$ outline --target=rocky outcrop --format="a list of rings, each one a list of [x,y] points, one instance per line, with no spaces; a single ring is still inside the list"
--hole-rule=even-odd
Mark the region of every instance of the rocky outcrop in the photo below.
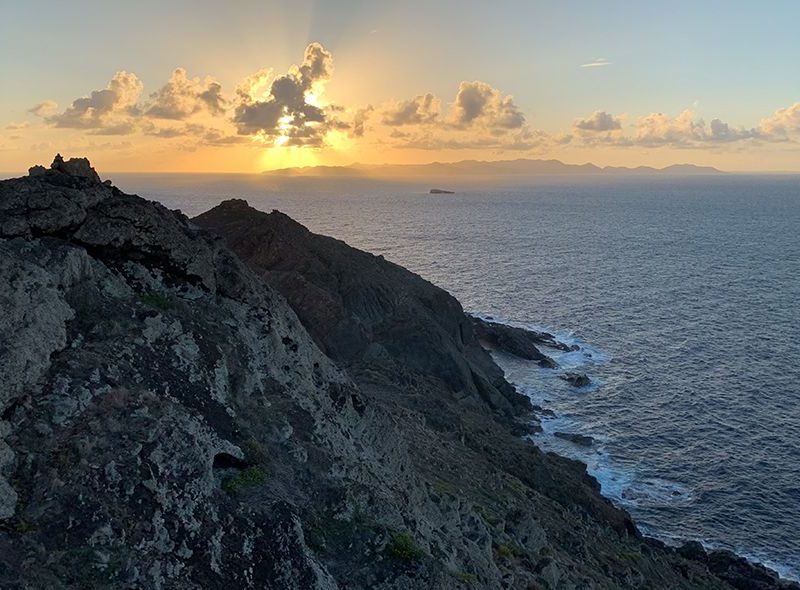
[[[0,502],[0,585],[4,588],[92,588],[97,587],[166,588],[263,587],[280,579],[295,581],[280,587],[335,588],[328,573],[314,558],[298,528],[296,513],[314,490],[323,490],[349,471],[364,486],[382,476],[358,464],[354,432],[365,429],[365,409],[356,410],[358,395],[352,382],[316,348],[282,298],[253,276],[222,245],[190,226],[182,216],[102,183],[85,161],[57,159],[49,170],[35,168],[30,177],[0,182],[0,272],[5,288],[0,298],[0,329],[6,338],[0,348],[2,430]],[[280,494],[259,490],[262,502],[247,503],[224,490],[231,480],[242,497],[255,494],[249,484],[266,477],[280,478]],[[317,487],[301,482],[313,472]],[[276,502],[292,496],[291,509]],[[269,560],[270,568],[254,566]]]
[[[508,325],[477,317],[471,316],[472,325],[479,339],[487,349],[509,354],[523,359],[535,361],[544,368],[557,368],[558,364],[551,358],[541,352],[538,346],[544,346],[562,351],[569,351],[574,350],[567,345],[557,341],[553,335]]]
[[[457,396],[508,416],[516,416],[530,408],[528,400],[506,382],[501,371],[481,347],[471,321],[455,298],[409,271],[380,257],[355,249],[338,240],[314,234],[281,212],[263,213],[249,207],[245,201],[235,199],[227,201],[194,219],[195,223],[224,238],[235,254],[285,296],[305,326],[325,352],[354,371],[373,371],[415,374],[438,380]]]
[[[752,564],[744,558],[726,550],[714,550],[708,552],[699,542],[693,541],[685,544],[676,550],[682,556],[702,564],[707,567],[710,572],[729,583],[733,587],[739,590],[765,590],[777,588],[796,588],[797,584],[783,580],[773,571],[763,566]]]
[[[560,375],[559,374],[559,378],[565,381],[574,387],[579,388],[586,387],[591,385],[591,380],[586,374],[580,373],[571,372],[567,372]]]
[[[659,587],[729,589],[735,587],[709,565],[642,538],[627,515],[604,500],[582,464],[540,452],[514,432],[514,412],[527,412],[482,350],[455,300],[398,267],[315,236],[282,215],[261,216],[237,203],[242,228],[276,223],[270,232],[249,234],[260,245],[243,264],[228,246],[239,248],[232,232],[223,242],[177,213],[101,182],[86,161],[57,159],[49,169],[36,166],[28,177],[0,182],[0,506],[0,587],[7,589],[141,588],[186,590],[224,588],[308,589],[611,588]],[[260,266],[259,256],[281,263],[268,270]],[[358,284],[367,277],[375,282],[371,289]]]
[[[569,433],[557,431],[558,432],[554,432],[554,436],[558,438],[572,442],[577,445],[587,447],[591,447],[594,443],[594,439],[589,436],[576,433]]]

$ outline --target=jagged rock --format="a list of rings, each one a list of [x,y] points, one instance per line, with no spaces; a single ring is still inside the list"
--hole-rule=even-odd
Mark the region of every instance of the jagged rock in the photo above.
[[[21,237],[29,238],[40,235],[52,235],[58,232],[66,232],[80,225],[85,220],[86,210],[115,194],[113,188],[100,182],[100,178],[85,159],[71,159],[66,162],[58,154],[49,170],[40,166],[31,168],[31,176],[0,182],[0,238]]]
[[[734,588],[741,590],[765,590],[779,588],[797,588],[797,584],[780,579],[776,573],[763,566],[749,562],[744,558],[726,550],[717,550],[708,552],[698,541],[690,541],[677,548],[676,552],[687,559],[707,565],[709,571],[724,580]]]
[[[538,362],[540,366],[547,368],[557,368],[558,364],[551,358],[545,355],[538,349],[537,345],[543,345],[561,349],[566,346],[556,342],[552,335],[527,330],[471,316],[472,325],[478,337],[488,349],[500,351],[521,358]]]
[[[712,551],[708,554],[707,561],[709,570],[738,590],[768,590],[774,588],[797,588],[798,584],[782,581],[776,573],[763,566],[751,563],[730,551]]]
[[[559,376],[559,378],[567,382],[574,387],[578,388],[587,386],[591,384],[591,380],[587,375],[579,373],[567,372]]]
[[[578,445],[586,447],[590,447],[594,444],[594,440],[592,437],[575,433],[555,432],[554,436],[574,443]]]
[[[75,158],[65,161],[61,155],[57,153],[51,166],[51,170],[63,173],[67,176],[82,181],[88,186],[101,183],[99,176],[89,162],[88,158]]]
[[[695,561],[707,561],[708,556],[706,551],[702,544],[697,541],[689,541],[677,549],[677,552],[682,556]]]

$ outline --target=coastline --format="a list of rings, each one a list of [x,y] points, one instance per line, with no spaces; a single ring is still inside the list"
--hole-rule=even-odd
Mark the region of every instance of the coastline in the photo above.
[[[524,359],[498,348],[488,350],[517,390],[529,398],[536,409],[537,432],[525,436],[542,448],[583,464],[588,474],[598,482],[601,494],[621,509],[632,512],[634,522],[644,536],[678,550],[698,542],[707,553],[728,552],[744,558],[751,563],[765,567],[789,582],[800,582],[800,573],[796,572],[795,567],[779,563],[747,549],[734,547],[728,544],[695,538],[690,535],[673,534],[641,522],[635,511],[641,500],[670,505],[691,505],[695,500],[689,486],[680,482],[669,481],[637,480],[638,474],[636,469],[627,470],[621,465],[615,463],[606,447],[613,440],[607,434],[593,429],[587,430],[585,424],[571,416],[561,415],[554,411],[552,401],[552,385],[560,386],[557,374],[566,371],[585,372],[592,380],[591,385],[571,391],[567,389],[568,394],[581,397],[598,394],[604,385],[592,369],[610,362],[613,358],[570,332],[555,329],[546,325],[512,320],[483,312],[467,312],[474,318],[532,332],[552,334],[557,342],[581,349],[568,352],[554,348],[542,349],[559,364],[554,368],[544,367],[535,361]],[[561,434],[587,436],[591,444],[577,444]],[[535,376],[529,381],[524,378],[523,373]],[[663,489],[653,489],[655,483]],[[515,377],[522,377],[518,383]]]
[[[0,347],[0,368],[10,387],[2,390],[3,463],[0,467],[0,581],[6,587],[44,586],[62,588],[132,585],[146,587],[255,587],[422,589],[603,587],[632,588],[658,584],[675,589],[798,588],[731,554],[708,554],[691,545],[675,550],[641,535],[628,513],[605,499],[584,464],[544,451],[526,439],[535,407],[509,383],[483,346],[473,321],[452,295],[397,264],[309,230],[281,212],[258,212],[241,199],[229,200],[193,219],[103,182],[87,160],[57,157],[49,169],[36,165],[27,177],[0,182],[0,269],[12,296],[1,299],[0,328],[15,335],[17,347]],[[536,337],[557,346],[551,335]]]

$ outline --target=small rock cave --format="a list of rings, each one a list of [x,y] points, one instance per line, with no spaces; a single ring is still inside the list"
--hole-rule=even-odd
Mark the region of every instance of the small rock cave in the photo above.
[[[217,453],[214,457],[212,466],[214,470],[243,469],[250,465],[245,461],[240,459],[228,453]]]

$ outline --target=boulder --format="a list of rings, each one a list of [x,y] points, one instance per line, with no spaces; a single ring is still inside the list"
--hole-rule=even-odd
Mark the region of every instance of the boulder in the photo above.
[[[554,436],[574,443],[580,446],[590,447],[594,444],[594,440],[592,437],[575,433],[555,432]]]
[[[589,377],[585,374],[572,372],[566,372],[558,377],[563,380],[568,382],[572,386],[577,388],[584,387],[591,385],[591,381]]]

